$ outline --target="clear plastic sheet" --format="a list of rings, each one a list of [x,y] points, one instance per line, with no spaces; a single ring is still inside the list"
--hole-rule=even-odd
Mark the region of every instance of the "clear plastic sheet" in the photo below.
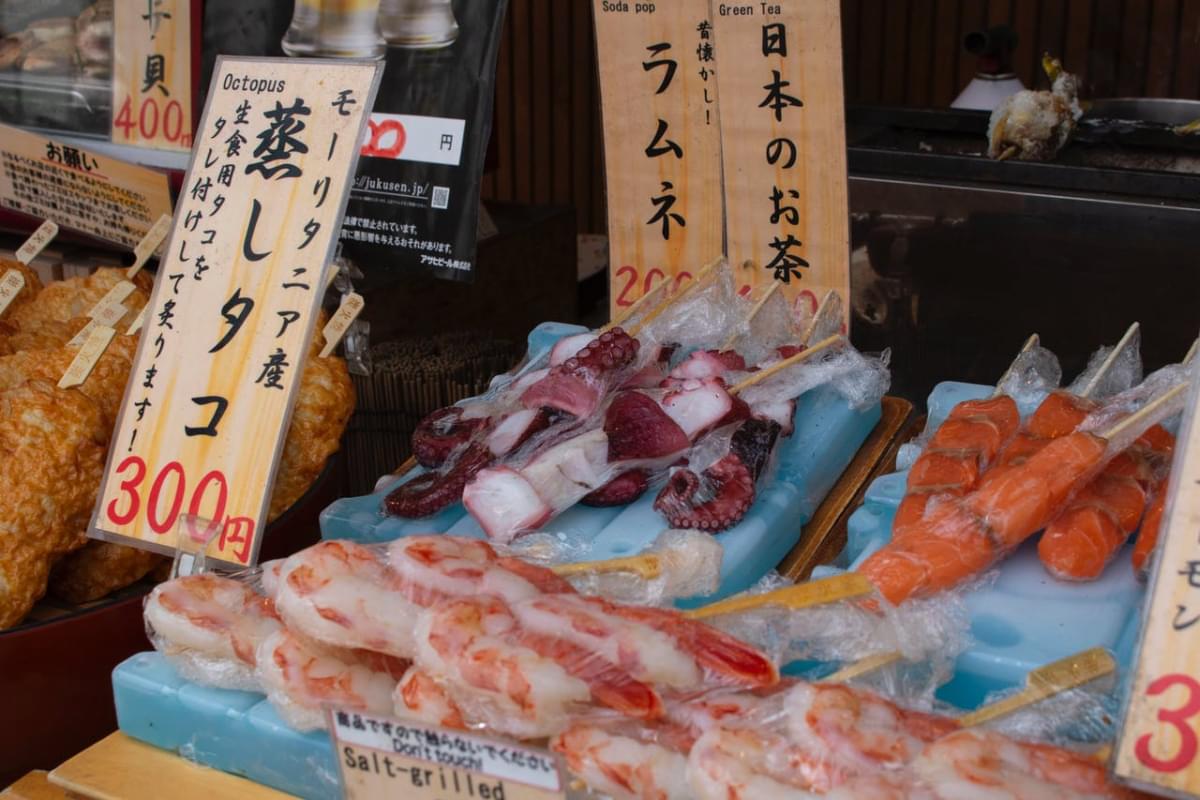
[[[1103,400],[1139,384],[1143,378],[1143,368],[1140,350],[1141,337],[1140,330],[1135,332],[1128,344],[1116,356],[1111,364],[1107,363],[1114,350],[1114,346],[1104,346],[1092,354],[1085,369],[1066,389],[1073,395],[1084,395],[1097,400]]]
[[[984,723],[982,727],[1016,739],[1044,742],[1074,749],[1085,749],[1115,739],[1120,715],[1120,703],[1115,691],[1115,675],[1067,690],[1041,701],[1024,707],[1015,712]],[[1021,688],[990,693],[983,704],[989,705],[1020,693]]]
[[[818,386],[830,383],[855,408],[864,408],[878,402],[886,392],[890,384],[890,376],[887,369],[889,356],[887,352],[877,357],[862,354],[847,345],[836,345],[813,360],[800,362],[743,391],[739,397],[752,407],[761,403],[772,403],[784,398],[796,398]]]
[[[744,332],[740,333],[735,341],[735,349],[751,364],[763,362],[773,356],[777,347],[798,342],[800,333],[806,328],[797,324],[791,305],[781,291],[774,291],[749,320]]]
[[[650,351],[653,345],[676,345],[684,352],[699,348],[716,348],[742,330],[751,304],[744,298],[737,294],[732,271],[726,268],[718,268],[705,279],[704,284],[670,306],[667,310],[645,325],[638,337]]]

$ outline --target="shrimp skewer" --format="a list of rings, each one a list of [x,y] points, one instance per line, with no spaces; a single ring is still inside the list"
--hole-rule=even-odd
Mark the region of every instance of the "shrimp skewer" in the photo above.
[[[257,654],[260,675],[269,700],[282,719],[294,729],[302,731],[326,728],[324,705],[331,704],[352,710],[385,714],[392,712],[392,693],[407,664],[377,653],[330,648],[308,642],[284,628],[273,633],[260,644]]]
[[[151,641],[189,681],[221,688],[251,690],[258,688],[256,650],[260,641],[281,627],[272,602],[238,581],[209,573],[203,573],[174,579],[155,587],[148,598],[144,614]]]

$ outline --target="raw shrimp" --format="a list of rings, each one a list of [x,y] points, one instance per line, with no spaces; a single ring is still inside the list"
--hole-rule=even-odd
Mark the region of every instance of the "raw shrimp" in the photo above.
[[[284,563],[286,559],[276,559],[259,564],[259,587],[261,594],[273,600],[277,592]]]
[[[568,642],[522,630],[506,604],[494,597],[456,598],[435,605],[420,616],[416,627],[417,665],[441,681],[454,702],[471,722],[481,722],[498,731],[523,738],[550,735],[562,729],[571,714],[595,704],[606,705],[633,717],[660,718],[663,708],[656,691],[596,656]]]
[[[850,777],[829,764],[813,759],[781,737],[755,730],[715,728],[699,738],[690,751],[686,772],[689,786],[697,800],[809,800],[820,796]]]
[[[799,683],[787,693],[783,701],[790,739],[808,752],[856,774],[898,769],[912,762],[928,743],[959,728],[953,719],[903,709],[873,693],[855,689],[839,684]]]
[[[393,696],[393,707],[397,716],[413,718],[443,727],[454,729],[466,729],[466,724],[462,712],[442,687],[429,674],[414,666],[406,672],[395,689]]]
[[[346,541],[324,541],[289,557],[282,568],[276,599],[277,608],[287,625],[308,638],[333,646],[372,650],[403,658],[411,658],[415,645],[411,631],[420,607],[409,600],[394,573],[368,548]]]
[[[619,800],[689,800],[692,796],[686,781],[687,756],[682,751],[650,736],[640,737],[613,727],[582,722],[574,724],[550,740],[551,749],[561,754],[569,770],[593,789]]]
[[[1015,402],[1006,395],[993,398],[960,402],[954,407],[909,471],[906,494],[897,511],[893,527],[895,535],[902,535],[907,528],[922,518],[931,497],[940,494],[960,496],[972,490],[977,484],[981,473],[996,456],[1017,430],[1021,420]]]
[[[269,701],[283,720],[294,729],[304,731],[327,727],[323,705],[330,704],[351,710],[383,714],[392,713],[392,693],[407,664],[380,654],[329,647],[312,643],[283,628],[268,636],[260,645],[258,651],[259,674]]]
[[[442,535],[404,537],[391,545],[388,551],[388,563],[399,579],[410,600],[420,606],[427,606],[444,598],[483,595],[493,595],[509,603],[549,593],[574,591],[571,585],[550,570],[509,557],[500,557],[488,543],[483,541]]]
[[[272,602],[238,581],[208,573],[203,573],[174,579],[159,585],[150,593],[144,613],[151,640],[157,649],[169,658],[185,678],[201,684],[233,689],[254,689],[259,685],[254,673],[256,648],[263,639],[281,626]]]
[[[1109,783],[1105,766],[1097,759],[1049,745],[1018,742],[994,733],[975,730],[963,730],[947,736],[928,746],[913,765],[914,772],[924,781],[938,800],[1076,800],[1124,797],[1128,794]]]

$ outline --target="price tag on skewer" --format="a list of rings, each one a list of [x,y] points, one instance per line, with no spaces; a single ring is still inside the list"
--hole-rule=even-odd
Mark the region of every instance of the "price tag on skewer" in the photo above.
[[[115,334],[115,330],[105,325],[97,325],[93,329],[58,383],[58,388],[65,389],[80,385],[85,381],[99,359],[111,342]]]
[[[135,260],[126,273],[127,279],[132,279],[143,267],[148,259],[158,248],[170,229],[172,218],[169,214],[162,214],[151,228],[134,249]]]
[[[33,233],[16,251],[16,259],[26,266],[52,241],[59,231],[59,226],[51,220],[45,220]]]
[[[138,314],[128,328],[125,335],[132,336],[138,333],[144,324],[150,308],[149,302],[146,304]]]
[[[328,726],[334,740],[340,766],[344,796],[349,800],[379,800],[401,796],[410,800],[441,800],[446,797],[493,798],[500,800],[560,800],[566,797],[564,777],[557,756],[543,749],[517,745],[511,742],[405,720],[392,719],[345,710],[330,709]]]
[[[25,277],[18,269],[9,269],[0,280],[0,316],[2,316],[9,306],[25,287]]]
[[[91,313],[91,320],[67,343],[68,347],[81,347],[91,334],[99,326],[105,326],[115,328],[127,313],[127,309],[122,303],[100,303]]]
[[[364,308],[365,302],[361,295],[352,293],[343,298],[340,306],[323,329],[325,344],[320,353],[320,357],[328,357],[334,350],[350,326]]]
[[[120,304],[131,295],[136,288],[134,284],[127,280],[122,280],[113,286],[93,307],[88,313],[89,317],[95,319],[100,311],[106,307]]]

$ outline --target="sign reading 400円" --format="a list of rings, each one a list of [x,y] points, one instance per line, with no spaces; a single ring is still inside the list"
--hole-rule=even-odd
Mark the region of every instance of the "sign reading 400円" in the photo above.
[[[90,530],[91,535],[166,552],[174,548],[177,522],[183,514],[203,520],[215,542],[209,551],[217,560],[234,565],[254,564],[280,452],[324,288],[324,273],[334,247],[381,69],[380,64],[324,60],[223,58],[218,61],[139,346]]]

